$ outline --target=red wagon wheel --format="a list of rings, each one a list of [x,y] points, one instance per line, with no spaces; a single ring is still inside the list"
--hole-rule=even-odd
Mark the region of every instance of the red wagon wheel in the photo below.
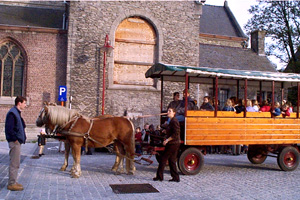
[[[299,153],[297,149],[295,147],[289,146],[290,147],[285,147],[279,154],[277,158],[277,162],[280,168],[284,171],[292,171],[296,169],[298,167],[299,163]]]
[[[248,151],[247,156],[249,161],[254,164],[261,164],[266,160],[268,152],[265,146],[255,145],[250,145],[248,149]]]
[[[182,173],[186,175],[194,175],[199,173],[203,166],[204,162],[204,157],[202,153],[199,149],[195,148],[189,148],[183,152],[180,156],[179,161],[179,168]]]

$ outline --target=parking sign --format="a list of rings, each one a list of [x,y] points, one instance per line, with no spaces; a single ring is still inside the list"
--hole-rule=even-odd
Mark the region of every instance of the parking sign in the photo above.
[[[65,86],[59,86],[59,90],[58,101],[64,102],[62,101],[67,101],[67,87]]]

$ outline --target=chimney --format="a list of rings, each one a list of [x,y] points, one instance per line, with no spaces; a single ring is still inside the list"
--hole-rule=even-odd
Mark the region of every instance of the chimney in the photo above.
[[[266,31],[262,30],[256,30],[252,32],[251,33],[251,49],[260,56],[265,56],[265,39]]]

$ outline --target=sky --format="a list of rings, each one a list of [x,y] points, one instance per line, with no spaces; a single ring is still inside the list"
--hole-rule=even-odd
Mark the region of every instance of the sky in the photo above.
[[[257,5],[258,3],[258,1],[254,0],[227,0],[230,10],[232,11],[235,16],[241,27],[242,29],[243,27],[251,17],[251,16],[248,11],[252,5]],[[205,4],[223,6],[224,4],[224,0],[206,0]]]
[[[247,21],[252,17],[250,13],[249,15],[248,8],[249,10],[252,5],[256,5],[260,2],[256,0],[227,0],[229,8],[231,10],[242,29],[243,29],[244,33],[246,33],[246,31],[244,29],[244,25],[246,25]],[[224,6],[224,0],[206,0],[205,4],[210,5]],[[278,59],[274,57],[268,57],[271,61],[277,65],[277,69],[285,68],[286,66],[286,64],[280,63]],[[270,38],[266,38],[266,43],[267,43],[272,40]]]

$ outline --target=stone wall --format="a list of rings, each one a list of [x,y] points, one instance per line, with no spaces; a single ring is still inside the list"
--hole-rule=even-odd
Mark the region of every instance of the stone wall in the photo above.
[[[114,46],[115,31],[120,23],[128,17],[137,16],[147,20],[154,27],[157,37],[157,44],[156,60],[165,63],[198,66],[199,54],[198,36],[199,32],[199,19],[201,6],[191,1],[134,1],[126,2],[104,1],[90,2],[82,1],[80,2],[71,2],[70,9],[69,26],[67,83],[70,93],[73,97],[72,108],[78,109],[82,113],[88,116],[93,116],[101,114],[102,92],[103,54],[99,52],[99,47],[104,44],[105,34],[109,35],[111,45]],[[105,110],[105,114],[122,115],[126,109],[129,114],[153,115],[160,113],[160,83],[158,82],[153,86],[145,86],[139,87],[132,85],[117,85],[112,82],[113,70],[113,52],[107,59],[106,89]],[[143,119],[155,124],[159,123],[158,117],[154,117],[147,119]],[[170,94],[174,90],[170,88]],[[141,123],[141,119],[139,119],[137,123]],[[126,76],[125,72],[122,76]]]

